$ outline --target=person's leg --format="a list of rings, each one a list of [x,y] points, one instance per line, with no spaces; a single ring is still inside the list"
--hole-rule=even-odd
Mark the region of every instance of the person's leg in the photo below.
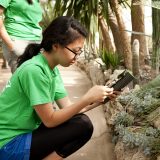
[[[16,69],[16,65],[17,59],[18,57],[16,55],[12,54],[11,53],[8,48],[4,42],[2,42],[2,47],[3,55],[5,59],[8,63],[9,67],[10,66],[12,74]]]
[[[22,40],[12,39],[14,46],[14,51],[12,52],[10,52],[7,46],[3,41],[2,44],[2,49],[4,58],[7,60],[9,67],[10,65],[11,71],[13,74],[16,71],[17,67],[17,61],[18,57],[24,53],[25,49],[26,48],[28,44],[33,43],[40,43],[40,41],[36,41]]]
[[[76,151],[80,148],[90,139],[93,132],[93,126],[90,120],[86,115],[82,114],[78,114],[63,124],[53,128],[48,128],[46,127],[42,124],[37,130],[33,131],[32,135],[32,139],[30,153],[30,160],[34,160],[36,158],[37,160],[40,159],[46,158],[46,160],[48,160],[47,158],[55,160],[67,157]]]
[[[3,56],[3,59],[2,68],[5,69],[7,68],[7,62]]]
[[[4,42],[2,42],[2,46],[3,54],[4,57],[7,61],[9,66],[10,66],[12,74],[13,73],[16,71],[17,67],[17,60],[19,55],[22,55],[26,47],[29,43],[29,41],[21,40],[12,39],[14,46],[14,47],[17,49],[12,52],[10,51],[9,50],[7,46]]]
[[[48,156],[43,159],[44,160],[62,160],[64,159],[55,152],[52,152],[52,153],[48,155]]]

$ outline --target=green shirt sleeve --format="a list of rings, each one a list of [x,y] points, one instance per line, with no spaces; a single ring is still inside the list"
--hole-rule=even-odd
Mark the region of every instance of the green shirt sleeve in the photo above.
[[[5,8],[7,8],[8,7],[10,2],[12,1],[10,0],[0,0],[0,5]]]
[[[30,105],[33,106],[35,105],[48,103],[52,102],[50,92],[50,83],[48,77],[46,76],[41,68],[41,67],[34,65],[28,65],[30,66],[25,66],[25,67],[22,71],[22,72],[19,77],[21,85],[22,88],[24,92],[28,98],[30,102]]]
[[[65,89],[63,81],[61,77],[60,73],[59,73],[56,80],[56,84],[55,97],[54,99],[56,100],[61,99],[67,96],[68,95],[66,89]]]

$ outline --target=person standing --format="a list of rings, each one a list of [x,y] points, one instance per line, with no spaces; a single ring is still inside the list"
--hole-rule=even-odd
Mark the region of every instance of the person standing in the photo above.
[[[39,24],[42,18],[42,11],[39,0],[0,0],[0,38],[3,40],[2,45],[3,54],[9,65],[12,73],[16,71],[17,65],[17,58],[21,55],[22,55],[27,45],[31,43],[40,43],[42,38],[42,30]]]

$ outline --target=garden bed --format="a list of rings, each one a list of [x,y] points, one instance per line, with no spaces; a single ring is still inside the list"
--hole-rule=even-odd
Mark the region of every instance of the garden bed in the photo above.
[[[110,129],[112,136],[113,143],[115,143],[115,153],[118,160],[160,160],[160,99],[159,101],[160,95],[159,87],[160,81],[160,77],[157,78],[150,82],[146,85],[141,88],[139,86],[132,90],[132,84],[130,87],[130,91],[126,93],[122,93],[122,94],[116,101],[108,103],[104,105],[104,111],[106,118],[106,122]],[[77,62],[77,66],[86,72],[88,76],[91,80],[94,85],[98,84],[99,85],[104,85],[109,80],[115,79],[117,75],[123,71],[123,68],[119,67],[119,69],[114,71],[114,72],[110,69],[106,70],[102,64],[101,59],[98,58],[89,62],[86,60],[80,60]],[[147,72],[143,70],[143,73],[148,74],[144,82],[145,83],[151,80],[152,76],[148,77],[151,71],[147,71]]]

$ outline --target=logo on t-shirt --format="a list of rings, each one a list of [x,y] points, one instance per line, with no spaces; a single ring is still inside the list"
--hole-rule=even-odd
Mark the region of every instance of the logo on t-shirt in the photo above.
[[[2,92],[6,91],[4,90],[11,87],[11,83],[10,80],[9,80],[6,85],[2,91]]]

